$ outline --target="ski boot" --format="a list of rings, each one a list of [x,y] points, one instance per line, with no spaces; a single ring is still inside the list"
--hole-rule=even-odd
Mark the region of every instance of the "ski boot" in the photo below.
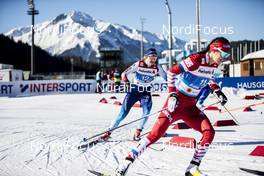
[[[127,156],[129,157],[126,157],[124,162],[119,164],[118,168],[116,170],[116,176],[125,176],[125,174],[126,174],[129,167],[133,162],[134,160],[131,156]]]
[[[199,165],[201,164],[194,161],[191,161],[191,162],[187,169],[186,168],[185,176],[207,176],[206,174],[202,173],[199,169]]]
[[[136,141],[140,141],[141,137],[140,137],[142,130],[140,129],[136,129],[135,134],[134,132],[133,140]]]

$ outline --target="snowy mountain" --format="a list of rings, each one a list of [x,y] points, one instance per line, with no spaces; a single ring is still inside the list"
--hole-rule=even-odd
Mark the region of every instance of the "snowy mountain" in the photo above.
[[[52,20],[35,25],[35,44],[53,55],[71,56],[69,55],[81,56],[86,60],[91,60],[99,57],[99,48],[102,47],[121,48],[123,51],[123,55],[126,62],[137,60],[140,55],[140,49],[141,31],[117,24],[113,24],[101,20],[97,20],[85,13],[76,11],[65,14],[61,14]],[[159,51],[166,49],[168,45],[166,39],[162,36],[145,31],[144,32],[144,47],[148,48],[154,45],[157,49]],[[30,26],[13,29],[4,35],[11,37],[16,41],[20,40],[20,41],[31,44],[31,33]],[[174,38],[174,48],[183,48],[186,41]]]

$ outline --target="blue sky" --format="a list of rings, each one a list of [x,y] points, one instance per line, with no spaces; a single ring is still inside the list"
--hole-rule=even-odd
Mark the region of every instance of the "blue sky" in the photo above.
[[[164,2],[166,0],[35,0],[36,8],[40,13],[36,18],[36,24],[47,20],[51,20],[59,14],[75,10],[81,11],[87,13],[95,18],[114,23],[122,24],[130,27],[139,29],[141,28],[140,17],[146,18],[144,29],[151,32],[161,34],[166,30],[167,20],[167,14]],[[201,26],[202,37],[209,40],[219,35],[219,33],[224,33],[224,36],[232,40],[239,40],[246,39],[257,40],[264,37],[264,25],[263,21],[264,17],[264,0],[201,0]],[[194,28],[195,20],[195,0],[169,0],[173,16],[173,34],[177,37],[186,40],[192,39],[196,36],[188,31],[195,29]],[[30,25],[31,21],[30,17],[26,14],[27,8],[27,0],[0,0],[0,33],[6,32],[15,27]]]

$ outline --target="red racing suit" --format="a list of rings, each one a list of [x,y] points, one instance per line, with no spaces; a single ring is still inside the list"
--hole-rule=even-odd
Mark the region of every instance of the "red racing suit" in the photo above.
[[[168,85],[168,89],[169,93],[175,92],[178,97],[178,105],[174,112],[170,112],[166,110],[160,113],[158,118],[147,138],[150,142],[149,145],[153,144],[160,138],[164,135],[169,126],[174,122],[178,120],[183,120],[188,126],[201,133],[202,137],[199,143],[201,145],[209,145],[213,140],[215,132],[209,120],[205,114],[200,110],[196,106],[196,97],[199,93],[202,88],[209,85],[212,90],[220,88],[214,81],[214,77],[219,74],[218,64],[209,65],[209,55],[196,53],[190,56],[177,65],[173,66],[167,73]],[[165,103],[164,108],[167,108],[168,98]],[[178,79],[176,79],[176,75],[180,75]]]

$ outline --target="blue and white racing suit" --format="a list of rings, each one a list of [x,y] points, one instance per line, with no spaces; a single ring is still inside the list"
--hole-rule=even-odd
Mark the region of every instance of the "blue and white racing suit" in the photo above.
[[[122,80],[124,81],[128,81],[128,79],[131,84],[130,89],[127,93],[123,101],[121,109],[119,114],[114,121],[113,120],[108,130],[112,130],[114,128],[118,127],[122,120],[124,120],[127,115],[134,104],[138,101],[139,101],[141,106],[143,109],[143,113],[142,117],[143,117],[147,116],[150,112],[152,107],[151,88],[151,84],[154,80],[156,76],[160,75],[164,80],[167,80],[166,76],[166,72],[164,71],[160,65],[155,65],[151,67],[149,67],[145,64],[144,60],[140,60],[125,70],[122,74]],[[141,120],[139,125],[137,129],[138,129],[142,130],[148,119],[148,117],[146,117]]]

